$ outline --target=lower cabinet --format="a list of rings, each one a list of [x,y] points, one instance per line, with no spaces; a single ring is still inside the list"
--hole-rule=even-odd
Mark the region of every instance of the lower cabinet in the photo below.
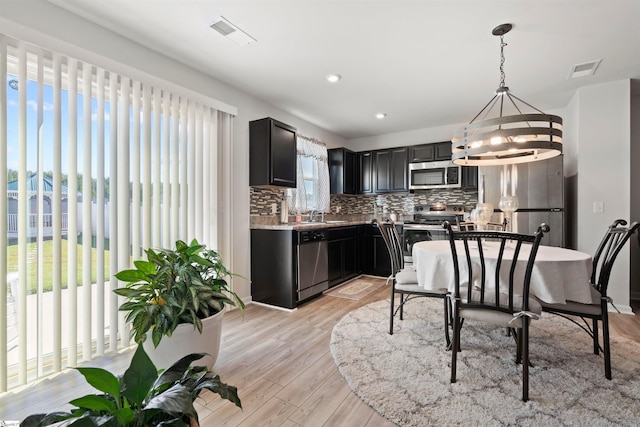
[[[373,224],[366,226],[365,232],[363,258],[364,262],[363,269],[364,273],[377,276],[387,277],[391,275],[391,262],[389,252],[382,236],[377,226]],[[403,224],[397,224],[399,235],[403,240]]]
[[[348,226],[328,229],[327,233],[328,247],[328,273],[329,287],[335,286],[360,274],[362,270],[361,267],[360,236],[362,232],[363,226]]]

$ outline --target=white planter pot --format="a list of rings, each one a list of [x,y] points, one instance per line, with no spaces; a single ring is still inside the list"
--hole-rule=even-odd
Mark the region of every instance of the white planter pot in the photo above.
[[[150,337],[143,343],[144,349],[147,353],[157,369],[166,369],[183,357],[192,353],[208,353],[209,355],[194,362],[194,366],[205,366],[211,370],[217,358],[219,351],[222,322],[224,311],[221,312],[202,320],[203,327],[201,335],[192,324],[182,324],[178,325],[171,337],[163,336],[157,348],[154,348],[153,343]]]

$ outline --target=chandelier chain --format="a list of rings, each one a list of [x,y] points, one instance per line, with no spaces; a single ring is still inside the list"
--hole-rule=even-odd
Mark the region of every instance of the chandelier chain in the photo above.
[[[502,34],[500,37],[500,83],[499,87],[504,89],[505,85],[505,79],[504,64],[505,60],[504,51],[504,47],[508,44],[504,43],[504,37]]]

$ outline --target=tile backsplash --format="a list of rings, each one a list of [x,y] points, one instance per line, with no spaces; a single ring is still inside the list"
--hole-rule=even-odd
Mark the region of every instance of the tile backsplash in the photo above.
[[[414,206],[439,202],[449,205],[459,205],[464,206],[466,210],[470,210],[477,204],[477,191],[463,191],[459,189],[446,189],[441,190],[431,190],[417,191],[410,193],[401,193],[370,195],[331,195],[330,202],[330,214],[353,215],[386,214],[409,215],[413,214]],[[286,190],[280,189],[260,187],[250,187],[250,214],[263,216],[272,215],[272,204],[276,203],[278,216],[280,211],[280,202],[283,198]]]

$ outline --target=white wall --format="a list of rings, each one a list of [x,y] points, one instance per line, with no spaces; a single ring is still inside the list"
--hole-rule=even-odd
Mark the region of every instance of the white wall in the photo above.
[[[629,80],[621,80],[616,82],[584,87],[578,90],[577,97],[579,115],[578,120],[578,143],[580,155],[578,165],[577,223],[577,249],[592,254],[602,238],[604,231],[616,218],[630,220],[630,175],[631,158],[630,153],[631,127],[630,94],[631,85]],[[629,272],[630,268],[629,244],[618,255],[610,281],[609,294],[613,299],[615,304],[624,306],[629,310],[630,290]],[[593,213],[593,205],[595,201],[604,202],[604,213],[599,214]]]
[[[269,116],[296,127],[300,133],[326,142],[329,147],[345,146],[344,138],[326,131],[266,103],[236,88],[227,85],[211,77],[146,48],[42,0],[13,1],[0,9],[0,30],[5,34],[67,55],[76,57],[136,78],[156,78],[172,89],[177,86],[186,89],[190,96],[216,100],[221,102],[220,107],[229,111],[237,111],[233,131],[233,140],[229,155],[232,161],[224,165],[231,173],[230,192],[231,207],[220,204],[222,223],[231,224],[231,234],[221,247],[231,247],[231,254],[222,253],[230,270],[250,279],[249,186],[249,158],[248,121]],[[244,299],[250,298],[250,281],[234,278],[235,291]]]

